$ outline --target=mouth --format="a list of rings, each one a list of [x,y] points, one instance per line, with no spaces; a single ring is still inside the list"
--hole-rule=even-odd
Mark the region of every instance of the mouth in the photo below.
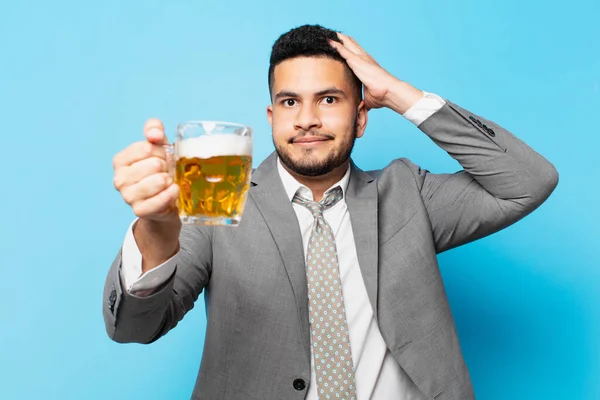
[[[295,139],[292,140],[292,144],[303,146],[313,146],[317,145],[322,144],[330,140],[332,140],[332,138],[325,137],[321,136],[304,136],[299,138]]]

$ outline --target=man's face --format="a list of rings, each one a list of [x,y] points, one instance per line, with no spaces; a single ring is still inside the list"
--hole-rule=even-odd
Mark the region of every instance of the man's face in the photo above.
[[[339,61],[327,58],[299,57],[284,61],[275,67],[273,76],[272,103],[267,110],[269,121],[272,127],[273,141],[282,163],[293,172],[306,176],[318,176],[323,175],[344,164],[348,159],[352,150],[355,138],[363,136],[367,118],[364,103],[356,98],[344,65]]]

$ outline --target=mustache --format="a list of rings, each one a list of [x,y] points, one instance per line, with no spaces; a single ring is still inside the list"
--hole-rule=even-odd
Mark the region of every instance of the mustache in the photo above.
[[[299,133],[290,139],[289,138],[289,143],[292,143],[298,140],[307,136],[313,137],[317,137],[325,139],[332,140],[336,137],[335,136],[330,134],[312,130],[308,131],[303,131]]]

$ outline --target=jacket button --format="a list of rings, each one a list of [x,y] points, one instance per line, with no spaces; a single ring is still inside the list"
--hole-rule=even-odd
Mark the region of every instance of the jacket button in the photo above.
[[[295,379],[293,382],[293,386],[296,390],[300,391],[305,389],[306,385],[304,380],[302,379]]]
[[[489,135],[493,137],[495,137],[495,132],[490,128],[485,125],[484,124],[484,128]]]
[[[480,127],[482,127],[482,123],[479,119],[475,118],[472,116],[470,116],[469,119],[472,119],[470,120],[474,122],[474,123]]]
[[[109,297],[109,302],[110,304],[114,304],[116,302],[117,294],[116,290],[114,289],[113,289],[110,294]]]
[[[108,303],[110,311],[112,312],[114,311],[114,307],[116,302],[117,294],[115,289],[113,289],[110,294],[109,296]]]

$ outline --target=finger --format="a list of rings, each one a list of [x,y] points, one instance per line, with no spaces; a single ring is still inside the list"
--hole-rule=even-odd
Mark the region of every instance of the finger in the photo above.
[[[120,191],[126,187],[136,184],[148,176],[159,173],[168,172],[166,160],[157,157],[151,157],[136,162],[129,166],[125,166],[120,168],[115,171],[115,175],[113,181],[115,188]]]
[[[137,203],[148,199],[155,196],[169,187],[173,182],[172,178],[167,173],[158,173],[146,177],[136,184],[126,187],[121,190],[121,194],[125,202],[133,206]]]
[[[152,215],[166,214],[172,211],[175,206],[175,203],[179,195],[180,188],[176,184],[172,184],[164,190],[151,198],[136,203],[132,208],[136,216],[141,217],[146,217]]]
[[[166,154],[164,146],[150,143],[146,141],[138,142],[132,144],[124,150],[118,153],[113,159],[113,166],[115,170],[124,166],[129,166],[138,161],[152,157],[157,157],[162,159],[166,159]]]
[[[167,138],[164,132],[164,127],[162,123],[159,119],[155,118],[151,118],[146,121],[144,128],[144,134],[147,140],[152,143],[157,144],[168,144]]]
[[[329,40],[330,45],[335,48],[346,61],[347,61],[352,58],[357,56],[357,55],[342,44],[332,40]]]
[[[362,47],[351,37],[343,34],[339,32],[337,32],[338,37],[347,48],[351,51],[356,54],[361,54],[366,53]]]

